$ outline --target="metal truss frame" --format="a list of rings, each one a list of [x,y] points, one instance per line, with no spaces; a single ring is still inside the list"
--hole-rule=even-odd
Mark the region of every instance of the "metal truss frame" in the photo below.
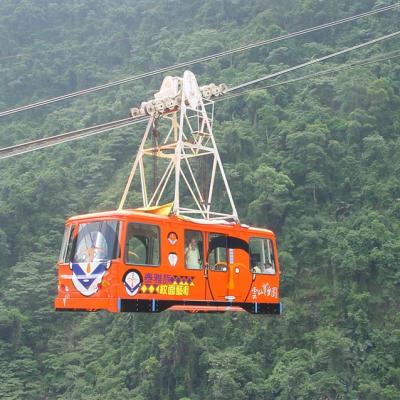
[[[147,208],[155,206],[159,206],[168,185],[174,184],[174,194],[172,210],[172,214],[211,220],[219,220],[232,219],[238,222],[238,215],[218,151],[212,129],[214,114],[214,102],[200,97],[195,108],[189,105],[194,103],[185,96],[185,92],[181,89],[178,100],[178,106],[173,110],[151,116],[148,123],[118,208],[123,210],[134,176],[139,175],[141,187],[142,201],[141,207]],[[156,187],[150,190],[146,179],[145,158],[156,157],[170,160]],[[207,178],[208,196],[204,198],[194,171],[195,166],[193,161],[207,155],[212,161],[211,173]],[[170,123],[170,129],[164,133],[159,131],[160,141],[155,144],[151,134],[152,130],[161,117]],[[229,201],[229,212],[221,212],[215,209],[216,188],[219,194],[225,192]],[[185,186],[193,201],[191,205],[183,204],[182,197],[183,186]],[[215,188],[218,173],[222,179],[222,187]],[[210,110],[211,118],[207,113],[206,108]]]

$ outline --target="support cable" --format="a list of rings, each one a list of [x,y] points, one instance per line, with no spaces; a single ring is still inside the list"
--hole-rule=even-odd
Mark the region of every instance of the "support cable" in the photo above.
[[[123,41],[129,40],[129,36],[117,39],[100,41],[89,43],[77,44],[69,46],[65,46],[58,48],[47,49],[31,52],[21,53],[5,56],[0,57],[0,62],[4,60],[9,60],[9,59],[25,57],[29,59],[36,55],[43,55],[55,53],[58,53],[62,51],[67,51],[84,48],[96,46],[106,44],[111,44]],[[400,6],[399,2],[394,4],[390,5],[373,10],[360,14],[348,17],[335,21],[330,22],[326,24],[313,28],[309,28],[309,32],[327,27],[334,26],[343,23],[355,20],[361,18],[374,15],[382,12],[389,11],[396,8]],[[303,33],[309,33],[307,29],[303,31],[307,31]]]
[[[328,74],[343,71],[341,70],[351,69],[357,66],[361,66],[376,63],[381,61],[385,61],[393,59],[400,57],[400,50],[396,50],[391,52],[385,53],[380,57],[370,58],[353,62],[348,64],[309,74],[295,78],[279,82],[265,86],[244,90],[238,93],[234,93],[214,100],[215,103],[220,101],[229,100],[233,98],[239,97],[248,93],[254,93],[252,92],[262,91],[266,89],[284,85],[308,79],[311,79]],[[392,55],[389,57],[381,57],[384,55]]]
[[[48,99],[0,112],[0,117],[7,116],[19,112],[47,105],[68,99],[74,98],[79,96],[88,94],[108,88],[128,83],[165,72],[177,69],[191,65],[223,57],[273,43],[323,29],[335,26],[369,16],[394,9],[400,7],[400,2],[392,5],[373,10],[327,23],[317,26],[305,29],[273,38],[241,46],[237,48],[202,57],[189,61],[178,63],[174,65],[161,68],[148,72],[135,75],[119,80],[90,88],[74,92],[53,98]]]
[[[395,32],[369,41],[358,45],[353,46],[337,52],[318,58],[309,61],[271,74],[265,76],[254,80],[249,81],[239,85],[231,87],[227,90],[227,93],[261,82],[296,70],[317,63],[324,61],[329,59],[352,51],[358,49],[387,40],[396,36],[400,35],[400,30]]]
[[[0,149],[0,160],[46,148],[56,145],[88,137],[109,131],[126,127],[148,120],[147,116],[139,119],[128,118],[82,129],[73,131],[66,133],[48,137]]]
[[[32,52],[20,53],[12,55],[0,57],[0,61],[12,59],[17,58],[25,58],[31,60],[33,56],[38,55],[43,55],[62,52],[63,51],[69,51],[77,49],[85,48],[89,47],[92,48],[100,45],[107,44],[112,44],[123,41],[129,40],[129,37],[124,37],[122,38],[104,41],[100,41],[89,43],[85,43],[77,45],[65,46],[57,48],[40,50]],[[24,63],[19,63],[15,65],[21,65]],[[60,45],[60,43],[57,44]]]
[[[94,135],[116,129],[128,126],[148,120],[147,116],[139,119],[127,118],[100,125],[90,127],[79,130],[40,139],[0,149],[0,160],[41,149]],[[374,57],[353,62],[349,64],[336,67],[280,82],[266,86],[241,91],[215,100],[217,102],[228,100],[253,92],[264,90],[270,88],[305,80],[351,68],[356,66],[360,66],[388,60],[400,57],[400,50],[385,53],[378,57]]]

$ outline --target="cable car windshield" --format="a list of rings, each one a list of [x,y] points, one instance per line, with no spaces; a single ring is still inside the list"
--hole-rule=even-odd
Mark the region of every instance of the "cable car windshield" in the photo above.
[[[75,226],[71,231],[71,227],[67,227],[65,236],[69,238],[68,242],[64,239],[62,252],[62,262],[89,262],[116,259],[119,255],[119,221],[97,221],[99,222],[84,223],[79,225],[78,230]]]

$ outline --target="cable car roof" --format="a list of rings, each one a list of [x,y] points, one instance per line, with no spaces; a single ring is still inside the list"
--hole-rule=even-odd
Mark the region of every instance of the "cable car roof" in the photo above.
[[[255,233],[262,233],[275,236],[271,230],[255,227],[251,227],[247,225],[224,220],[216,221],[211,221],[200,219],[169,215],[162,215],[149,211],[151,210],[135,209],[126,209],[122,210],[117,210],[101,212],[83,214],[71,217],[67,220],[67,224],[88,220],[113,219],[130,219],[137,217],[141,220],[146,219],[160,222],[165,221],[172,220],[186,222],[204,226],[217,226],[225,228],[242,229],[248,230]]]

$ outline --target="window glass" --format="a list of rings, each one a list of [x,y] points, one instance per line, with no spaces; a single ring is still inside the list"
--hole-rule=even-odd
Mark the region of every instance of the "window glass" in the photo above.
[[[68,253],[70,253],[71,246],[72,244],[71,236],[73,231],[73,226],[71,225],[67,225],[69,226],[66,226],[64,234],[60,253],[59,258],[59,262],[66,262],[66,257]]]
[[[76,243],[76,238],[77,226],[72,224],[68,243],[64,257],[64,261],[68,263],[72,260],[72,257],[73,253]]]
[[[217,234],[213,233],[209,234],[208,255],[208,262],[210,270],[219,271],[227,271],[227,236],[222,234]]]
[[[274,274],[276,273],[274,257],[272,241],[270,239],[260,238],[250,238],[250,264],[252,273],[265,274]]]
[[[185,267],[189,269],[202,269],[203,263],[203,237],[201,232],[190,230],[186,230],[185,233]]]
[[[87,262],[116,259],[119,255],[119,221],[97,221],[99,222],[86,223],[80,224],[76,236],[75,233],[76,229],[72,229],[68,246],[66,250],[66,261],[79,262]]]
[[[156,266],[160,265],[160,238],[158,226],[138,223],[129,223],[128,227],[126,243],[126,262],[130,264],[149,265]]]

